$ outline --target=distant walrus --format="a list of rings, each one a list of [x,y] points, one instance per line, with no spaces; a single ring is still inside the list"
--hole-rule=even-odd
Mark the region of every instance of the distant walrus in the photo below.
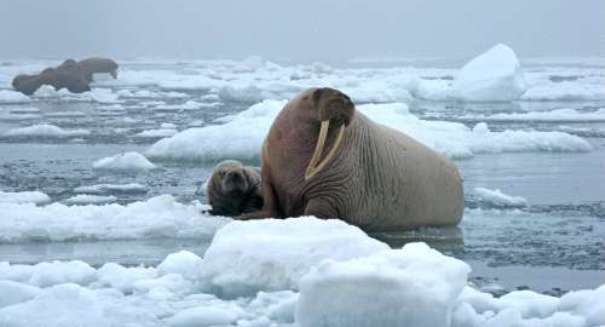
[[[273,123],[262,147],[262,183],[264,206],[260,211],[242,215],[241,219],[311,215],[324,218],[339,218],[368,231],[393,231],[425,226],[455,225],[461,220],[463,209],[463,193],[460,175],[456,167],[451,161],[401,132],[374,122],[355,110],[355,106],[347,95],[337,90],[329,88],[313,88],[305,91],[287,103]]]
[[[65,88],[74,93],[80,93],[90,91],[90,87],[83,70],[80,67],[76,61],[72,59],[67,59],[62,64],[55,68],[46,68],[40,74],[30,75],[22,74],[15,77],[12,82],[12,85],[14,89],[27,95],[32,95],[39,88],[43,85],[50,85],[57,91]]]
[[[260,175],[258,168],[242,165],[239,161],[228,160],[222,162],[217,165],[207,183],[207,194],[209,203],[212,207],[210,214],[226,216],[236,216],[241,214],[259,210],[263,205]]]
[[[85,76],[88,82],[93,82],[93,75],[96,73],[109,73],[115,80],[117,77],[117,71],[119,66],[114,60],[106,58],[95,57],[79,60],[78,64],[82,69]]]

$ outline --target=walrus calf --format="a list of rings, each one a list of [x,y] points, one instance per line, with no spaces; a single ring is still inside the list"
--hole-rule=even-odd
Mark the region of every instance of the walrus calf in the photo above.
[[[275,119],[262,147],[262,184],[264,203],[262,210],[242,215],[240,219],[310,215],[322,218],[339,218],[368,231],[393,231],[428,226],[455,225],[461,220],[463,209],[463,193],[461,179],[457,168],[451,161],[401,132],[374,122],[355,110],[355,106],[347,95],[335,89],[327,88],[311,88],[289,101]]]
[[[239,161],[227,160],[218,164],[214,170],[207,184],[207,194],[209,203],[213,209],[209,212],[214,215],[231,216],[236,216],[243,213],[247,213],[261,209],[263,204],[260,173],[257,168],[242,165]]]

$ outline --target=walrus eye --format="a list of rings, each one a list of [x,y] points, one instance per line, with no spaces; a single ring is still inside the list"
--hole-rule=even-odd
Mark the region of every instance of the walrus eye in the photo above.
[[[345,128],[344,124],[340,126],[340,128],[334,144],[332,148],[324,159],[324,160],[318,163],[319,160],[324,148],[325,142],[329,128],[330,123],[329,119],[321,122],[321,126],[319,134],[318,139],[314,152],[308,165],[305,171],[305,181],[311,178],[324,168],[328,161],[329,162],[336,152],[340,145],[344,134]]]

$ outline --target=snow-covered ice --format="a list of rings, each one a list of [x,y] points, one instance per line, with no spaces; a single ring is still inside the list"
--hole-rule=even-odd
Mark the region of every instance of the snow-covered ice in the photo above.
[[[453,92],[457,98],[467,101],[509,101],[518,99],[526,90],[526,84],[523,73],[521,69],[519,61],[514,51],[509,47],[503,44],[498,44],[488,50],[484,53],[473,59],[463,66],[453,82]]]
[[[53,203],[39,208],[33,203],[16,204],[0,202],[0,211],[2,215],[0,222],[0,243],[7,242],[48,241],[89,240],[116,240],[158,238],[192,238],[207,239],[213,235],[216,230],[230,220],[226,218],[212,217],[202,214],[196,206],[178,203],[172,196],[162,195],[143,201],[131,203],[127,205],[112,204],[102,205],[85,205],[69,206],[59,203]]]
[[[203,259],[190,252],[182,251],[168,255],[157,267],[127,267],[114,263],[107,263],[97,269],[81,261],[60,261],[23,265],[0,261],[0,325],[10,327],[66,326],[75,321],[86,322],[87,326],[211,326],[218,325],[259,326],[432,326],[472,327],[493,326],[597,326],[605,324],[605,285],[597,288],[567,292],[559,298],[527,290],[511,292],[497,298],[468,284],[469,265],[459,260],[442,254],[423,243],[409,243],[400,249],[391,249],[342,221],[296,218],[284,220],[248,221],[232,222],[219,231]],[[220,280],[227,285],[238,284],[237,299],[222,298],[208,292],[207,286]],[[242,291],[242,283],[250,284],[262,278],[267,284]],[[207,274],[204,270],[217,263],[215,274]]]
[[[145,171],[157,168],[157,166],[150,162],[146,157],[141,154],[137,152],[127,152],[104,158],[98,160],[93,163],[93,168],[100,170],[125,171]]]
[[[283,219],[269,219],[254,221],[234,221],[218,231],[204,257],[204,263],[201,267],[200,276],[209,283],[208,288],[225,297],[234,297],[255,294],[258,290],[271,291],[287,289],[296,289],[298,281],[311,267],[325,259],[343,260],[365,256],[388,248],[386,244],[367,237],[365,233],[358,228],[347,224],[339,220],[322,220],[311,217]]]
[[[296,320],[301,327],[324,326],[394,326],[432,326],[436,327],[449,325],[455,301],[465,285],[470,267],[462,261],[445,256],[422,243],[409,243],[399,250],[387,250],[367,257],[345,261],[325,261],[302,278],[300,282],[300,296],[296,313]]]
[[[150,189],[146,186],[141,184],[135,183],[129,183],[127,184],[99,184],[83,186],[78,187],[73,190],[75,193],[98,194],[121,193],[147,193]]]
[[[498,189],[490,189],[482,187],[476,187],[473,191],[474,195],[481,201],[497,207],[522,207],[527,206],[527,201],[525,198],[518,196],[512,196],[504,193]]]
[[[11,192],[6,192],[0,191],[0,203],[28,203],[41,204],[50,202],[51,198],[46,194],[42,192],[38,191]]]
[[[0,103],[26,103],[31,102],[31,98],[19,92],[14,91],[10,90],[0,90]]]
[[[430,121],[420,119],[409,111],[407,105],[402,103],[358,105],[357,109],[375,121],[401,131],[415,138],[426,145],[453,158],[468,158],[476,154],[508,152],[584,152],[592,150],[592,146],[582,138],[565,133],[517,130],[507,130],[500,132],[492,132],[484,122],[471,129],[460,123],[443,121]],[[258,159],[262,143],[274,119],[284,105],[283,101],[267,100],[252,106],[248,109],[235,115],[223,118],[224,124],[187,129],[169,138],[162,139],[151,146],[145,154],[152,158],[197,160],[208,161],[227,159],[251,160]],[[230,135],[226,139],[223,135]]]
[[[514,122],[519,121],[552,122],[600,122],[605,121],[605,109],[601,108],[593,111],[580,111],[576,109],[557,109],[550,111],[536,111],[520,113],[499,113],[491,115],[464,115],[459,118],[486,121]]]
[[[87,204],[108,203],[113,202],[117,200],[117,197],[109,195],[110,196],[95,195],[83,194],[79,194],[64,200],[65,203],[70,204]]]
[[[30,126],[11,129],[4,133],[4,136],[18,136],[47,137],[56,137],[60,138],[65,137],[70,137],[85,136],[90,134],[90,131],[83,129],[64,129],[60,127],[54,125],[48,124],[39,124]]]

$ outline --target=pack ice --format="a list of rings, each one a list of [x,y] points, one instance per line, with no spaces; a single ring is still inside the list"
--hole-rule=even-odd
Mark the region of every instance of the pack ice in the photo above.
[[[81,261],[45,262],[30,266],[0,262],[0,327],[116,326],[362,326],[478,327],[483,326],[597,326],[605,324],[605,285],[593,290],[572,291],[559,298],[528,291],[515,291],[498,298],[478,290],[468,284],[469,266],[462,261],[442,254],[423,243],[410,243],[399,249],[390,249],[384,244],[369,237],[360,230],[341,221],[303,217],[283,220],[235,221],[226,225],[216,233],[204,259],[185,250],[170,255],[156,267],[126,267],[110,262],[97,269]]]

